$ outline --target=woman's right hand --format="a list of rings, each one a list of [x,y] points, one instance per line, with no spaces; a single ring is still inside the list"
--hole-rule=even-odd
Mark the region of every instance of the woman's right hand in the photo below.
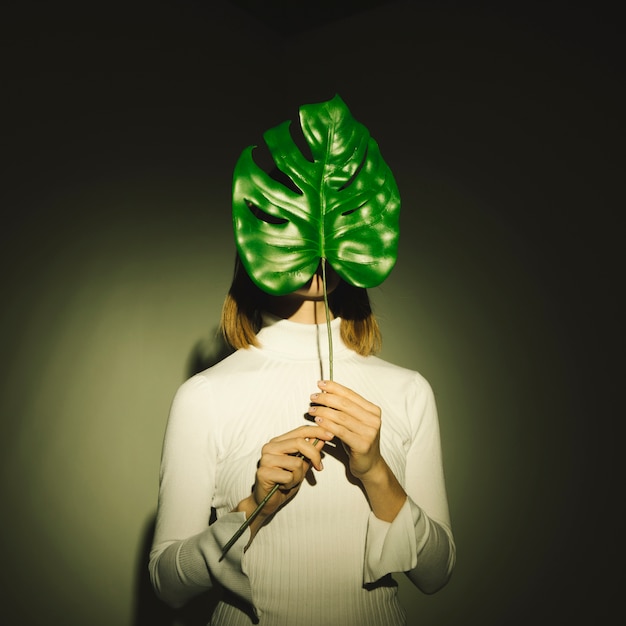
[[[247,518],[277,483],[280,486],[264,506],[251,528],[253,534],[264,522],[297,493],[311,464],[318,472],[323,469],[321,451],[325,442],[333,439],[334,435],[320,427],[312,425],[305,425],[272,439],[263,446],[252,494],[238,505],[237,510],[245,512]]]

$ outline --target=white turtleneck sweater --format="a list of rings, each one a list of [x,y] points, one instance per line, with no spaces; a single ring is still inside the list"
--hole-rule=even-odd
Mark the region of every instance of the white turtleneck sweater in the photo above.
[[[360,482],[350,475],[341,443],[334,449],[325,445],[322,472],[310,470],[297,495],[261,528],[245,552],[251,534],[247,530],[219,563],[222,548],[244,521],[245,514],[231,511],[250,494],[263,444],[303,424],[317,381],[328,376],[328,342],[326,325],[307,325],[268,317],[258,336],[260,347],[242,349],[183,383],[174,397],[163,446],[156,529],[150,559],[150,575],[159,597],[172,606],[181,606],[192,597],[218,584],[228,590],[209,623],[216,625],[327,626],[394,626],[406,623],[390,573],[403,572],[426,594],[445,586],[455,563],[455,547],[451,532],[442,465],[438,421],[432,388],[420,374],[373,357],[362,357],[347,347],[339,336],[340,319],[332,321],[334,379],[382,408],[381,453],[409,496],[393,523],[380,520],[373,515]],[[217,521],[208,525],[212,506],[217,512]]]

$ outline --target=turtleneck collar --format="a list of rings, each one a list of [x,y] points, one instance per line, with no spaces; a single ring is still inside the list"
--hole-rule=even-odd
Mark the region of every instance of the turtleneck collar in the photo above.
[[[292,358],[307,360],[311,359],[328,358],[329,352],[329,346],[327,326],[325,322],[321,324],[313,324],[299,323],[277,317],[270,314],[263,313],[263,327],[257,335],[258,340],[262,349],[277,353]],[[341,318],[336,318],[330,323],[333,348],[333,358],[349,350],[340,337],[340,330]]]

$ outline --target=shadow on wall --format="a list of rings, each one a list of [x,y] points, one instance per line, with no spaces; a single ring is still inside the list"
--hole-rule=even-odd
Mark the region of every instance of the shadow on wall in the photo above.
[[[156,514],[153,514],[146,524],[143,534],[135,576],[135,602],[132,626],[206,626],[214,610],[222,595],[221,589],[217,587],[195,598],[180,609],[172,609],[157,598],[150,580],[148,567],[149,557],[155,529]],[[216,326],[212,334],[213,340],[199,340],[192,349],[187,361],[186,373],[188,378],[214,365],[231,354],[233,350],[225,341]],[[214,510],[209,523],[214,521]]]
[[[183,607],[179,609],[173,609],[157,598],[149,577],[148,562],[155,526],[155,515],[153,515],[146,526],[141,547],[141,556],[138,563],[136,575],[135,604],[132,626],[204,626],[208,623],[215,608],[221,597],[221,589],[215,588],[196,597]]]
[[[214,327],[211,340],[202,339],[197,342],[193,348],[187,360],[187,377],[190,377],[216,364],[234,352],[234,351],[224,339],[218,327]]]

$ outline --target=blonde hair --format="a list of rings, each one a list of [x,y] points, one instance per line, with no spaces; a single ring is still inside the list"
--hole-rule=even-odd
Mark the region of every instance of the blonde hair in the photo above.
[[[237,255],[232,283],[223,305],[220,324],[220,329],[226,341],[232,348],[237,349],[259,345],[256,336],[262,326],[262,312],[268,309],[272,297],[255,285],[246,272]],[[362,356],[374,355],[380,351],[382,344],[382,337],[378,323],[372,311],[366,288],[353,287],[342,280],[336,288],[328,296],[329,306],[334,316],[341,318],[340,335],[346,345]]]

